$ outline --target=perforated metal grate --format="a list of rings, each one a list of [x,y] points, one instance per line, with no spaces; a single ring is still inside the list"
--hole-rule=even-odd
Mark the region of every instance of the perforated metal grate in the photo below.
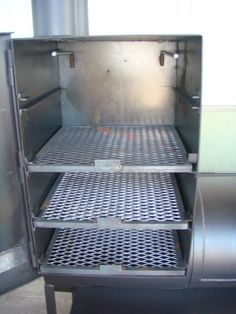
[[[186,153],[179,137],[173,126],[148,126],[146,127],[100,127],[96,128],[86,127],[62,127],[36,156],[34,162],[40,164],[51,165],[55,164],[58,165],[62,164],[71,165],[93,165],[95,160],[110,159],[120,160],[121,164],[129,166],[134,165],[140,166],[155,165],[177,165],[186,163]]]
[[[149,222],[181,221],[183,218],[183,207],[173,175],[166,173],[69,173],[65,173],[62,178],[50,199],[49,203],[44,205],[46,207],[42,213],[40,218],[44,220],[55,220],[70,221],[74,220],[85,221],[92,221],[97,218],[113,217],[121,219],[128,222],[132,221]]]
[[[181,257],[177,252],[175,236],[171,231],[163,230],[154,231],[148,230],[101,230],[93,229],[89,230],[83,229],[60,229],[48,259],[47,265],[86,268],[94,268],[103,265],[120,265],[125,268],[138,269],[155,269],[178,268],[181,264]]]

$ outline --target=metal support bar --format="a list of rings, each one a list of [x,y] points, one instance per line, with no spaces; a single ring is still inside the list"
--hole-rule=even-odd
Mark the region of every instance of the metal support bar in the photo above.
[[[47,314],[57,314],[56,306],[55,293],[55,286],[51,285],[45,284],[45,298],[46,302]]]
[[[77,221],[47,220],[43,220],[40,218],[36,218],[34,222],[34,227],[47,228],[70,228],[74,229],[81,228],[92,229],[97,228],[95,229],[102,230],[106,228],[113,230],[117,230],[121,229],[126,230],[143,230],[147,229],[154,230],[187,230],[189,227],[189,221],[191,221],[191,217],[185,212],[184,219],[178,222],[172,221],[161,222],[149,223],[151,222],[143,223],[138,222],[130,223],[119,222],[119,219],[105,218],[103,219],[99,217],[98,222],[81,222]]]
[[[200,108],[198,104],[197,103],[197,99],[199,102],[200,96],[193,96],[191,97],[182,92],[181,89],[180,89],[176,87],[173,88],[176,92],[183,100],[186,104],[190,105],[193,110],[200,111]]]
[[[117,172],[124,173],[133,172],[137,173],[144,172],[164,172],[177,173],[181,172],[190,173],[192,172],[192,165],[187,163],[187,160],[186,163],[181,165],[177,165],[143,166],[123,166],[119,168],[115,167],[110,167],[82,166],[78,165],[56,164],[52,165],[40,164],[29,162],[27,163],[28,171],[31,172],[46,172],[44,173],[51,172],[59,173],[68,172],[97,172],[99,173],[104,172],[108,172],[112,173]]]

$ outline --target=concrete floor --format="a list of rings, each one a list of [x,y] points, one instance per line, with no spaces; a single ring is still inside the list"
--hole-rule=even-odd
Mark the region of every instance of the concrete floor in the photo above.
[[[46,314],[46,308],[44,294],[44,282],[43,277],[35,280],[30,283],[20,287],[1,296],[0,297],[0,314]],[[56,301],[58,314],[69,314],[71,309],[72,302],[70,293],[56,292]]]

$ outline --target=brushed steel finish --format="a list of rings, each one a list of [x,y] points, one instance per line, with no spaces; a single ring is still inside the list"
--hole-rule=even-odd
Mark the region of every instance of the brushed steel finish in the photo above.
[[[63,51],[73,51],[75,58],[75,68],[71,70],[68,66],[68,60],[66,56],[59,58],[60,78],[60,83],[65,92],[62,95],[62,109],[63,125],[137,125],[174,124],[174,114],[175,94],[172,88],[176,83],[175,65],[176,61],[169,57],[164,67],[159,66],[159,57],[160,51],[164,48],[172,50],[176,49],[176,43],[172,42],[166,43],[150,42],[146,41],[138,42],[121,41],[113,42],[106,42],[74,42],[68,43],[62,42],[58,44],[59,49]]]
[[[180,58],[178,59],[177,68],[177,86],[186,94],[190,96],[200,96],[201,84],[201,77],[202,47],[202,39],[200,35],[199,37],[183,41],[178,42],[178,50],[180,54]]]
[[[76,0],[76,22],[75,20],[76,26],[76,36],[88,36],[89,34],[89,26],[88,7],[88,0]]]
[[[112,219],[107,218],[103,219],[98,219],[94,222],[82,222],[68,221],[56,220],[46,221],[36,218],[34,224],[35,227],[44,228],[44,229],[49,228],[55,229],[58,228],[67,228],[76,229],[81,228],[88,229],[92,229],[96,228],[98,230],[102,230],[106,229],[113,230],[120,230],[118,229],[127,230],[147,230],[145,229],[154,230],[186,230],[189,228],[189,224],[190,218],[186,216],[183,221],[175,222],[169,222],[147,223],[124,223],[119,219]]]
[[[39,172],[43,173],[50,172],[60,173],[65,172],[116,172],[124,173],[131,172],[159,172],[182,173],[192,173],[193,169],[192,165],[187,163],[178,165],[168,165],[146,166],[119,166],[119,167],[107,165],[101,166],[92,166],[94,165],[88,166],[73,165],[63,164],[56,164],[52,165],[46,164],[45,165],[32,163],[33,162],[27,162],[27,168],[29,172]]]
[[[33,0],[32,2],[33,20],[34,32],[34,36],[62,36],[75,35],[76,31],[76,17],[75,13],[76,11],[76,0]]]
[[[32,2],[33,20],[34,36],[40,37],[45,36],[88,36],[89,32],[88,19],[88,0],[34,0]]]
[[[15,65],[17,88],[17,94],[21,93],[20,94],[24,100],[19,102],[20,107],[24,107],[33,102],[39,98],[58,88],[59,88],[59,80],[58,65],[57,58],[53,58],[50,53],[57,48],[57,44],[54,42],[43,41],[25,40],[13,40],[14,48],[14,53]]]

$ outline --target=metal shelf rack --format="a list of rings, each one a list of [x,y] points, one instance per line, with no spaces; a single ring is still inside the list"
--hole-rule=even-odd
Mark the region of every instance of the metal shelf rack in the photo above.
[[[48,228],[57,228],[48,250],[47,257],[41,265],[41,273],[46,274],[55,274],[59,273],[83,275],[111,274],[128,275],[132,276],[149,274],[159,276],[184,276],[186,268],[181,253],[176,230],[188,229],[190,219],[184,208],[173,172],[192,172],[191,156],[186,151],[174,126],[162,126],[74,127],[61,127],[27,165],[29,172],[56,172],[61,173],[34,220],[35,227]],[[127,251],[127,256],[122,253]]]
[[[176,130],[173,126],[152,126],[122,127],[62,127],[57,132],[44,146],[36,155],[34,159],[27,164],[29,172],[192,172],[192,167],[191,162],[189,162],[187,153]]]
[[[101,230],[93,229],[61,229],[56,230],[41,267],[41,274],[57,274],[61,273],[65,274],[90,275],[118,275],[122,276],[131,275],[145,276],[149,275],[166,276],[171,276],[184,275],[186,268],[179,247],[176,232],[167,230],[113,230],[105,229]]]
[[[184,209],[177,183],[173,174],[165,173],[67,173],[60,176],[48,196],[34,222],[36,227],[59,228],[97,228],[101,229],[105,228],[116,229],[188,229],[188,216]]]

